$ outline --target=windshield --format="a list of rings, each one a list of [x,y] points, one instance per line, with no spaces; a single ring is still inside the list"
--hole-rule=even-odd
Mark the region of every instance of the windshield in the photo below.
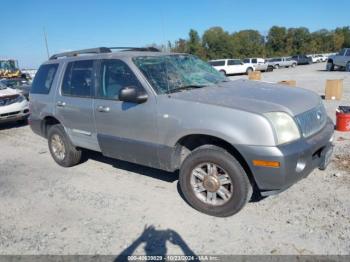
[[[226,77],[207,63],[192,55],[184,55],[179,55],[149,56],[138,57],[134,58],[134,62],[147,79],[158,94],[170,93],[174,90],[183,87],[198,87],[209,86],[224,81],[228,81]]]
[[[0,70],[6,70],[13,71],[17,70],[16,66],[16,62],[13,60],[3,60],[1,61],[0,62]]]

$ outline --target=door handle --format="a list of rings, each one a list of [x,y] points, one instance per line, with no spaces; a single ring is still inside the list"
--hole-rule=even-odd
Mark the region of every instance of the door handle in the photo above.
[[[65,107],[66,105],[66,103],[61,101],[58,101],[57,104],[58,107]]]
[[[109,112],[110,110],[110,108],[106,106],[98,106],[97,109],[99,112]]]

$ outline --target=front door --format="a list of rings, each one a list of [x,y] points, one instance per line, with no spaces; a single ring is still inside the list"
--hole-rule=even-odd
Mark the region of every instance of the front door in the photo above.
[[[126,63],[121,60],[115,59],[109,59],[107,60],[102,60],[99,68],[99,79],[94,102],[93,104],[98,141],[103,154],[110,157],[154,167],[159,167],[156,122],[156,101],[153,95],[148,94],[148,100],[140,104],[119,101],[118,95],[121,88],[132,86],[142,89],[143,88],[135,75]]]
[[[77,60],[79,61],[69,62],[65,65],[65,71],[61,87],[56,95],[55,101],[56,111],[56,115],[65,128],[67,133],[74,145],[85,148],[98,151],[99,149],[93,123],[93,117],[92,96],[95,84],[94,65],[94,60]]]

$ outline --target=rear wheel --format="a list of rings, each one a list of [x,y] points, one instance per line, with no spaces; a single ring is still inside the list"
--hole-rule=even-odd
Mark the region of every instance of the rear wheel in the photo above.
[[[237,160],[233,156],[223,149],[219,147],[210,145],[205,145],[194,150],[184,161],[181,167],[179,180],[181,189],[186,200],[191,206],[200,211],[209,215],[221,217],[227,217],[239,212],[250,199],[252,194],[252,187],[244,170]]]
[[[70,141],[67,136],[62,125],[58,124],[53,126],[49,129],[48,138],[48,144],[50,152],[52,156],[56,163],[64,167],[70,167],[75,165],[79,163],[82,155],[82,151],[75,148]]]
[[[275,69],[279,69],[279,65],[277,64],[275,65],[274,66]]]
[[[293,68],[297,67],[296,66],[296,63],[294,63],[290,66]]]
[[[327,62],[326,69],[328,71],[334,71],[334,66],[333,62]]]

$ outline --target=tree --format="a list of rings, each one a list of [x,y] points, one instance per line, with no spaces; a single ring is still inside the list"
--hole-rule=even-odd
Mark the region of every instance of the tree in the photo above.
[[[231,58],[233,55],[233,49],[229,33],[224,31],[221,27],[213,27],[204,32],[202,39],[204,48],[206,49],[206,52],[209,59],[226,58]]]
[[[186,53],[187,49],[187,41],[185,39],[181,39],[181,38],[176,41],[175,42],[174,48],[171,50],[174,52],[182,53]]]
[[[192,29],[189,32],[188,39],[178,39],[174,44],[168,43],[168,49],[176,52],[191,53],[203,59],[238,58],[250,57],[281,56],[288,56],[296,54],[303,54],[329,52],[333,52],[345,47],[350,47],[350,26],[339,27],[334,30],[330,30],[322,29],[311,33],[306,27],[291,28],[272,26],[269,31],[266,40],[257,30],[243,30],[230,34],[219,27],[213,27],[205,31],[201,38],[196,30]]]
[[[311,38],[310,33],[308,29],[304,27],[301,27],[297,28],[289,28],[287,34],[287,38],[291,38],[292,39],[291,54],[305,54],[311,52],[310,44]]]
[[[287,29],[284,27],[273,26],[269,31],[267,38],[266,49],[268,55],[271,56],[278,55],[282,55],[286,54]]]
[[[236,33],[232,35],[232,42],[234,47],[233,49],[237,55],[238,57],[242,58],[246,57],[263,56],[265,55],[264,40],[263,36],[257,31],[255,30],[244,30]]]
[[[187,52],[191,54],[195,55],[202,58],[206,58],[206,54],[201,42],[198,32],[192,29],[191,29],[189,33],[189,39],[187,43]]]

